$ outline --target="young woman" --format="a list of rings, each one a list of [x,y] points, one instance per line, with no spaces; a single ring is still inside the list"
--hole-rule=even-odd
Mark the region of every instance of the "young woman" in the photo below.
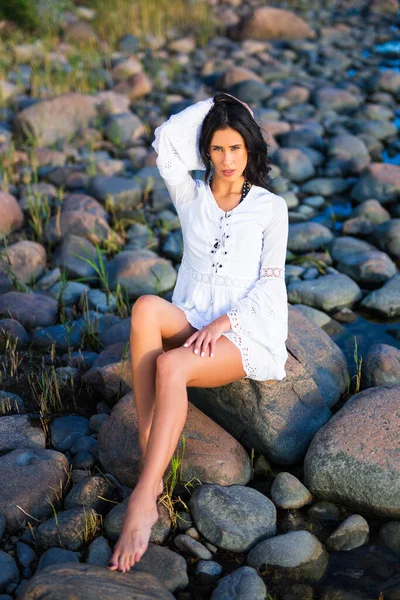
[[[249,107],[227,93],[197,103],[173,116],[156,130],[153,145],[158,154],[157,164],[180,218],[184,244],[184,252],[171,302],[154,295],[143,295],[133,304],[131,324],[131,353],[134,393],[143,463],[139,480],[129,499],[121,535],[116,545],[109,565],[112,570],[126,571],[139,560],[147,548],[152,526],[158,520],[157,499],[163,488],[162,477],[177,446],[187,415],[187,387],[218,387],[242,378],[258,380],[281,380],[286,376],[287,296],[284,274],[288,233],[288,211],[286,201],[268,190],[270,165],[265,141]],[[205,168],[205,181],[193,180],[188,171]]]

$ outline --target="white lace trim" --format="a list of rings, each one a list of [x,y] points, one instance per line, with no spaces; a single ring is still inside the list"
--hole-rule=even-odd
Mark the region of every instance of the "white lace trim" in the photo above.
[[[257,374],[257,368],[250,364],[249,353],[249,347],[245,346],[243,341],[241,337],[237,333],[229,331],[223,334],[231,340],[239,349],[241,353],[242,358],[243,368],[248,378],[255,378]]]
[[[284,279],[285,267],[267,267],[262,269],[262,272],[261,277],[264,278],[280,278]]]
[[[247,289],[254,285],[255,281],[254,279],[237,278],[225,275],[201,273],[192,267],[185,256],[183,255],[181,263],[188,273],[191,278],[206,285],[215,285],[225,287],[233,287],[243,289]]]

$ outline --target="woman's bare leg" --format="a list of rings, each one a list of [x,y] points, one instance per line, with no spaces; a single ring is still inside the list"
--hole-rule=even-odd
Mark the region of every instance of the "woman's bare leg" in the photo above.
[[[129,500],[121,535],[115,547],[111,560],[111,569],[125,571],[138,561],[147,549],[152,527],[158,518],[156,501],[159,482],[173,455],[186,420],[188,403],[186,387],[217,387],[245,377],[240,352],[224,335],[217,341],[214,357],[201,357],[193,353],[193,346],[186,348],[180,347],[158,356],[156,371],[156,396],[155,409],[146,451],[142,472]]]
[[[147,443],[153,417],[155,398],[155,386],[156,364],[157,358],[163,353],[163,349],[177,347],[183,344],[186,339],[197,330],[188,323],[185,314],[181,310],[164,299],[154,295],[142,295],[134,304],[132,309],[130,341],[132,373],[134,396],[138,418],[139,442],[143,461],[146,451]],[[162,493],[162,480],[159,484],[158,493]]]

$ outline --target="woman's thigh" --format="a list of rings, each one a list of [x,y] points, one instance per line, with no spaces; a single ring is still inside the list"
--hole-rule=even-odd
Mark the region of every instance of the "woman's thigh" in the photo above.
[[[242,359],[240,351],[227,337],[221,336],[216,343],[215,352],[212,358],[207,354],[203,357],[193,352],[194,344],[187,348],[183,347],[173,349],[157,358],[157,374],[173,380],[183,378],[187,387],[215,387],[222,386],[247,376],[243,368]]]
[[[139,297],[134,304],[132,310],[131,324],[133,329],[139,330],[143,327],[145,328],[151,325],[159,327],[162,339],[163,349],[166,351],[182,346],[190,335],[198,330],[187,321],[185,313],[179,308],[168,301],[158,296],[150,294],[146,294]]]

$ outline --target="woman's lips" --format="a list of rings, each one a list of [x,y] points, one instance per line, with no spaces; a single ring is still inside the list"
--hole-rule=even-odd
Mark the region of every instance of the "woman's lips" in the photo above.
[[[223,170],[222,173],[226,176],[230,176],[236,171],[234,170]]]

